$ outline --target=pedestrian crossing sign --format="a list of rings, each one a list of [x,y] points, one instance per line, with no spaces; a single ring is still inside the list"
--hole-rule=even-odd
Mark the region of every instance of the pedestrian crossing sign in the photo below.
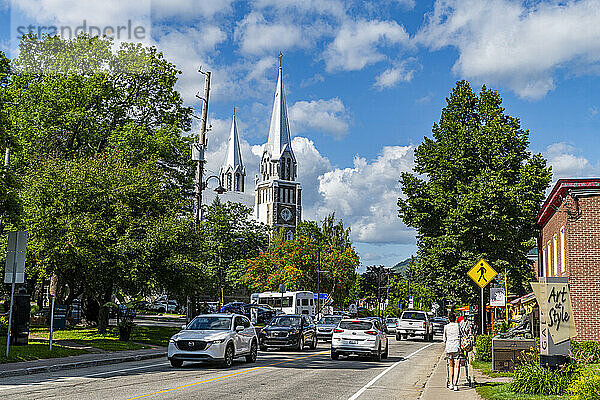
[[[476,284],[482,288],[488,285],[491,281],[497,274],[497,272],[482,258],[469,270],[468,275]]]

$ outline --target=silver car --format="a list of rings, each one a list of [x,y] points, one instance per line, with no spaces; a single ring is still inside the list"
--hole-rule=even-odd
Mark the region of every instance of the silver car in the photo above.
[[[377,361],[387,358],[389,352],[387,335],[379,320],[357,319],[343,319],[334,330],[331,345],[331,358],[336,361],[340,355],[347,355],[369,356]]]
[[[344,317],[340,315],[324,315],[317,323],[317,339],[325,341],[331,341],[333,333],[333,331]]]
[[[255,329],[247,317],[236,314],[207,314],[197,316],[187,325],[182,326],[182,330],[169,339],[168,352],[168,359],[173,367],[181,367],[184,361],[205,361],[216,360],[221,362],[224,367],[230,367],[235,358],[244,356],[247,362],[255,362],[257,357],[258,341]]]

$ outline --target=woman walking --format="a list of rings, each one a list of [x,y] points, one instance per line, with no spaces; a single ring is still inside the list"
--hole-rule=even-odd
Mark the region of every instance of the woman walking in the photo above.
[[[449,323],[445,325],[444,329],[443,338],[445,345],[446,357],[448,361],[450,383],[449,387],[451,390],[458,391],[458,381],[460,366],[460,330],[459,325],[456,321],[456,316],[452,311],[449,315]]]

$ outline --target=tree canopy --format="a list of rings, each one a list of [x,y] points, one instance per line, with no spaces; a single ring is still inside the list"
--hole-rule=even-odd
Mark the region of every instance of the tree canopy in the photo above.
[[[400,180],[405,197],[398,199],[399,215],[407,225],[417,228],[418,262],[416,270],[424,283],[436,289],[440,296],[456,297],[466,301],[472,299],[477,291],[465,272],[482,256],[498,269],[508,269],[509,281],[514,291],[521,293],[526,289],[522,284],[531,277],[532,269],[526,257],[528,250],[536,244],[533,240],[536,234],[535,215],[545,197],[545,191],[551,179],[551,171],[542,156],[529,152],[529,131],[521,128],[519,119],[506,114],[498,93],[483,86],[479,94],[474,93],[467,81],[459,81],[446,101],[439,123],[433,125],[432,138],[426,137],[415,151],[415,174],[403,173]]]
[[[309,290],[317,292],[319,284],[321,292],[331,294],[335,304],[341,305],[348,301],[348,296],[356,280],[356,269],[359,264],[359,258],[349,239],[350,232],[349,228],[344,228],[342,220],[336,222],[334,214],[330,214],[322,222],[320,226],[316,222],[308,221],[302,222],[298,227],[295,239],[288,241],[283,240],[283,235],[274,235],[274,239],[266,251],[257,256],[246,261],[243,265],[244,272],[239,279],[252,290],[257,291],[277,290],[279,284],[285,283],[289,290]]]

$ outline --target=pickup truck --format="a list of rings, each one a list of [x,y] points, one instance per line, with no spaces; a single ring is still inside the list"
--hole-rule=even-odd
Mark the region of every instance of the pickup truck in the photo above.
[[[400,341],[402,339],[408,339],[408,337],[422,336],[424,341],[433,341],[433,325],[429,318],[428,314],[424,311],[409,310],[403,312],[400,319],[398,320],[396,332],[396,340]]]

